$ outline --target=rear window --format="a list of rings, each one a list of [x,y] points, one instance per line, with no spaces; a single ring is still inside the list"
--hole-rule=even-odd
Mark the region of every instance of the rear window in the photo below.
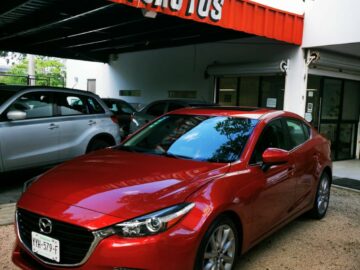
[[[14,92],[10,91],[2,90],[0,90],[0,105],[1,105],[6,101],[12,96],[14,95]]]
[[[77,95],[61,93],[57,94],[57,105],[62,116],[79,115],[88,114],[88,112],[86,104],[83,98],[83,97]]]
[[[97,100],[91,97],[89,97],[87,98],[90,114],[100,114],[105,113],[105,111],[102,107]]]
[[[290,149],[292,149],[302,144],[309,138],[308,134],[306,134],[302,123],[300,121],[293,119],[286,119],[285,121],[287,125],[289,132]]]

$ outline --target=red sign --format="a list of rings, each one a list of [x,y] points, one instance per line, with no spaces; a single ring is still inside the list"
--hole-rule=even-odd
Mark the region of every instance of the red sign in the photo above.
[[[148,10],[206,23],[216,25],[221,27],[240,31],[261,36],[272,38],[296,44],[301,44],[303,29],[303,16],[298,15],[279,10],[246,0],[111,0],[114,2]]]

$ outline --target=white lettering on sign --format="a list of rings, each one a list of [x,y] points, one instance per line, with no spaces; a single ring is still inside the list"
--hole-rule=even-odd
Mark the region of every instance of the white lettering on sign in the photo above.
[[[170,9],[174,11],[179,11],[181,9],[183,2],[183,0],[170,0]]]
[[[201,19],[209,18],[215,22],[221,20],[222,16],[222,11],[224,3],[224,0],[200,0],[196,2],[195,0],[189,0],[186,9],[186,13],[185,11],[186,16],[191,16],[195,14]],[[170,8],[171,11],[177,12],[181,10],[184,4],[184,0],[140,0],[146,5],[151,5],[151,7],[156,8],[160,7],[165,9]]]

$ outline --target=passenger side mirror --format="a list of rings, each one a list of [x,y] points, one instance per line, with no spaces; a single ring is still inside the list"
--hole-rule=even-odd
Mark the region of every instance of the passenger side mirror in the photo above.
[[[262,155],[263,165],[263,170],[266,170],[272,166],[286,163],[289,161],[289,153],[288,151],[276,148],[267,148]]]
[[[12,110],[7,113],[7,117],[8,119],[13,121],[18,120],[22,120],[26,119],[27,115],[26,112],[25,112],[18,110]]]

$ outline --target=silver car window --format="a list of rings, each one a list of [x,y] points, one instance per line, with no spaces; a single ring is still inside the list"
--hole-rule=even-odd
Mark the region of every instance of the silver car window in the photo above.
[[[12,104],[8,110],[9,111],[13,110],[17,110],[22,111],[26,113],[26,119],[30,119],[39,118],[49,117],[53,116],[53,104],[52,97],[51,93],[41,92],[36,92],[32,93],[28,93],[24,95],[19,98]]]

